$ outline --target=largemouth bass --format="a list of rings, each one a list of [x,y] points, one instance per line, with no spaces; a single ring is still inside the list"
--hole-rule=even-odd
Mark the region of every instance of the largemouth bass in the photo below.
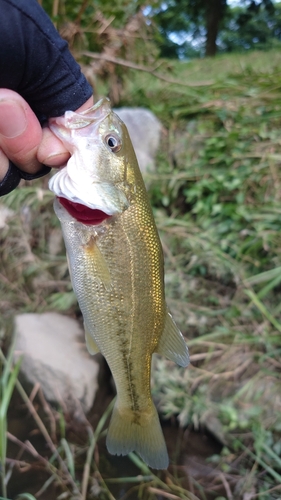
[[[175,324],[167,308],[164,292],[164,273],[162,248],[144,184],[125,124],[111,110],[109,100],[103,99],[94,106],[82,113],[66,112],[64,117],[50,120],[50,128],[63,142],[72,155],[67,165],[51,178],[49,186],[56,196],[54,207],[61,224],[67,253],[72,284],[84,319],[86,342],[89,352],[94,354],[100,351],[107,360],[116,384],[117,398],[107,435],[107,446],[110,453],[125,455],[135,450],[149,466],[160,469],[168,467],[168,455],[157,412],[152,400],[150,386],[152,353],[160,353],[182,366],[187,366],[189,362],[188,349],[182,335]]]

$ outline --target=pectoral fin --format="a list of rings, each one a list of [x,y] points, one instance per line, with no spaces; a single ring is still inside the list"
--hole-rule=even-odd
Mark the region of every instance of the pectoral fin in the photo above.
[[[190,363],[188,348],[182,334],[176,325],[170,313],[167,311],[165,324],[163,333],[158,344],[158,346],[155,352],[165,356],[176,363],[181,366],[185,367]]]
[[[94,237],[91,237],[88,243],[84,246],[85,254],[86,258],[89,259],[87,263],[87,269],[90,270],[90,275],[95,281],[104,286],[107,290],[111,288],[111,278],[109,269],[107,263],[98,246],[96,242]]]
[[[86,343],[86,345],[88,350],[91,355],[94,355],[98,353],[99,351],[99,349],[96,343],[89,332],[84,322],[85,337]]]

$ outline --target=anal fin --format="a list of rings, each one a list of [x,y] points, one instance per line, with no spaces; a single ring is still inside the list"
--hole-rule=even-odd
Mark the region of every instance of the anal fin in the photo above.
[[[185,367],[190,363],[188,348],[186,343],[182,334],[175,323],[170,313],[167,311],[164,329],[156,350],[155,352],[165,356],[169,359],[173,361],[180,366]]]
[[[92,337],[89,331],[84,322],[85,337],[86,343],[87,348],[90,354],[93,355],[98,354],[96,353],[100,352],[98,347],[96,343]]]

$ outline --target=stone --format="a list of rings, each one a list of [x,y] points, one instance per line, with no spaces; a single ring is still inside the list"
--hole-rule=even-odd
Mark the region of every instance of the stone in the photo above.
[[[34,384],[39,382],[45,397],[48,401],[61,403],[71,413],[83,410],[86,413],[92,407],[98,387],[98,377],[100,366],[97,358],[89,355],[86,349],[84,339],[84,333],[80,325],[76,320],[54,312],[40,314],[29,313],[17,315],[15,319],[15,361],[22,355],[22,361],[20,370],[21,378],[30,385]]]
[[[143,174],[151,173],[155,172],[155,157],[160,144],[161,132],[162,127],[161,123],[150,110],[143,108],[132,108],[122,107],[124,108],[114,109],[114,111],[126,125],[137,157],[140,169]]]

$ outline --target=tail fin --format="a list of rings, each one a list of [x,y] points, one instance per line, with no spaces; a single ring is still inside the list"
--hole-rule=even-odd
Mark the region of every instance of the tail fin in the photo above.
[[[145,413],[137,413],[129,410],[119,411],[117,401],[114,407],[106,442],[108,450],[111,454],[126,455],[135,450],[145,462],[151,467],[157,469],[166,469],[169,463],[169,459],[164,438],[155,406],[153,405],[149,414]]]

